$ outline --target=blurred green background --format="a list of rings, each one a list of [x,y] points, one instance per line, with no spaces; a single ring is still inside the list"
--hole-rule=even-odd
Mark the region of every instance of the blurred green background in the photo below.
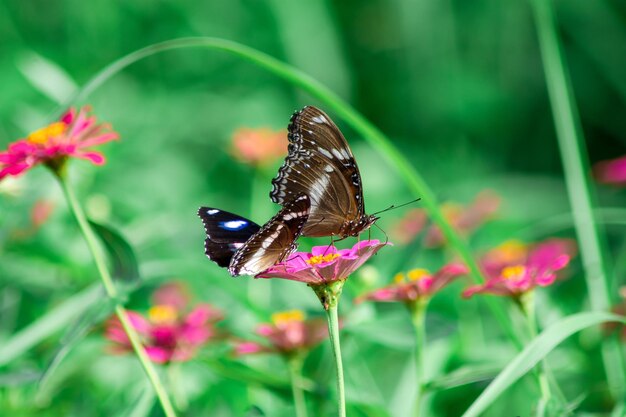
[[[215,36],[241,42],[290,63],[327,85],[387,134],[425,178],[440,199],[469,203],[480,190],[493,189],[504,199],[497,218],[471,237],[471,246],[479,253],[512,237],[532,241],[551,236],[573,237],[561,166],[531,12],[527,2],[402,0],[329,2],[247,1],[213,2],[173,1],[1,1],[0,6],[0,145],[4,146],[49,122],[60,105],[99,70],[121,56],[153,43],[185,36]],[[322,314],[311,291],[298,283],[231,278],[203,256],[204,231],[195,213],[200,204],[218,207],[264,222],[278,208],[266,197],[280,160],[270,169],[259,172],[231,158],[231,136],[238,127],[285,129],[292,111],[316,101],[271,74],[225,53],[200,49],[185,49],[150,56],[118,74],[86,99],[100,119],[111,123],[122,139],[102,147],[109,163],[98,169],[81,162],[72,163],[71,179],[92,218],[117,227],[135,248],[143,278],[129,297],[129,308],[146,309],[152,288],[174,278],[187,282],[198,299],[222,307],[227,317],[224,327],[244,337],[276,310],[303,308],[313,316]],[[97,281],[91,259],[52,177],[42,168],[0,188],[0,346],[30,328],[30,340],[11,360],[0,360],[0,416],[66,416],[129,415],[146,384],[135,358],[107,355],[99,325],[75,343],[41,390],[36,381],[76,322],[76,312],[98,302],[93,295],[76,298]],[[350,416],[407,416],[413,391],[412,330],[402,306],[352,306],[350,299],[369,288],[387,283],[397,271],[413,267],[437,269],[450,254],[439,249],[408,251],[399,245],[378,255],[348,287],[343,308],[347,322],[344,343]],[[591,162],[626,154],[626,3],[618,1],[559,0],[554,3]],[[252,360],[237,374],[224,346],[215,346],[183,366],[179,389],[190,404],[184,415],[293,416],[285,371],[277,358]],[[456,283],[435,299],[429,311],[428,375],[442,375],[463,366],[504,366],[514,351],[481,301],[459,299],[462,283]],[[549,358],[568,398],[582,401],[581,410],[596,416],[610,408],[598,348],[600,334],[585,331],[564,344]],[[336,117],[353,150],[361,170],[369,213],[411,197],[392,167]],[[568,280],[540,293],[539,318],[542,324],[589,307],[579,264],[574,263]],[[487,384],[481,381],[430,395],[428,406],[432,415],[460,415]],[[618,210],[607,228],[614,271],[610,286],[616,300],[626,269],[624,214]],[[528,415],[537,395],[531,381],[523,380],[491,407],[488,416]],[[305,375],[332,387],[331,350],[323,344],[306,360]],[[42,198],[54,202],[52,217],[37,231],[29,234],[31,206]],[[622,208],[626,198],[621,190],[599,187],[601,207]],[[333,415],[333,404],[322,401],[329,393],[309,393],[310,403],[320,402],[315,415]],[[387,212],[378,224],[389,233],[405,210]],[[269,373],[278,375],[278,388],[260,384]],[[52,315],[73,299],[81,309],[69,308],[66,315]],[[38,329],[27,327],[42,317],[51,318]],[[159,407],[147,407],[147,415],[160,415]]]

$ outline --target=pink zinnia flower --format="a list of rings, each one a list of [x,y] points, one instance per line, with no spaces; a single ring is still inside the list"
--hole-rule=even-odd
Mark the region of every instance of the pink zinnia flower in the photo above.
[[[434,274],[424,269],[415,269],[408,271],[406,275],[402,273],[398,273],[394,278],[395,283],[383,288],[375,290],[358,298],[357,302],[368,300],[382,302],[403,302],[409,304],[416,302],[427,301],[437,292],[457,278],[468,273],[468,269],[463,264],[455,263],[451,263],[443,267]]]
[[[389,243],[382,243],[377,240],[358,241],[351,249],[337,249],[333,246],[319,246],[313,247],[311,253],[303,252],[297,252],[291,255],[287,261],[275,265],[255,277],[259,278],[282,278],[307,283],[315,292],[326,310],[335,305],[341,293],[341,289],[345,280],[372,256]]]
[[[303,282],[312,285],[328,284],[337,281],[344,280],[361,266],[372,256],[388,243],[382,243],[377,240],[368,240],[359,242],[350,249],[338,249],[333,246],[317,246],[312,248],[311,253],[303,252],[294,252],[287,261],[275,265],[257,276],[259,278],[280,278]]]
[[[209,304],[199,304],[186,315],[178,303],[154,304],[150,309],[147,318],[139,313],[132,311],[127,312],[130,322],[142,339],[142,343],[150,359],[156,363],[163,363],[187,361],[193,358],[199,348],[215,337],[217,333],[214,324],[223,318],[221,313]],[[132,352],[132,346],[117,317],[112,317],[106,324],[105,336],[115,344],[112,348],[112,352]],[[163,296],[164,291],[180,292],[180,286],[165,286],[155,292],[156,298]],[[181,298],[174,294],[168,297],[169,300],[176,300]]]
[[[240,128],[233,134],[232,143],[232,154],[240,161],[248,164],[257,166],[270,164],[283,157],[287,150],[288,143],[286,130],[275,131],[268,128],[260,128],[256,129],[246,128]]]
[[[469,287],[463,294],[465,298],[477,293],[488,293],[516,298],[538,286],[544,287],[550,285],[556,280],[558,271],[566,267],[576,252],[574,243],[566,239],[550,239],[530,247],[517,241],[510,241],[487,253],[481,261],[487,280],[484,284]]]
[[[19,140],[9,145],[7,151],[0,152],[0,180],[9,175],[16,176],[37,165],[42,163],[47,165],[57,172],[62,168],[66,160],[71,157],[85,159],[97,165],[103,164],[105,160],[101,153],[89,149],[89,148],[118,138],[118,134],[110,130],[108,125],[96,123],[96,117],[88,115],[89,107],[84,107],[77,112],[72,108],[57,121],[30,134],[27,138]]]
[[[449,202],[442,205],[441,209],[447,221],[460,233],[464,235],[468,235],[477,229],[491,218],[499,208],[501,201],[500,197],[490,190],[486,190],[479,193],[471,204],[466,206],[456,203]],[[427,215],[424,209],[415,209],[408,212],[406,216],[398,223],[394,229],[394,235],[403,243],[408,243],[427,226]],[[437,247],[442,246],[445,242],[445,238],[437,225],[432,225],[427,229],[423,244],[427,247]]]
[[[306,320],[303,312],[299,310],[294,310],[272,314],[272,323],[268,323],[262,324],[257,327],[257,334],[266,338],[268,342],[264,344],[248,341],[238,342],[235,347],[235,354],[242,355],[258,353],[279,353],[285,355],[290,355],[308,350],[321,342],[328,337],[328,330],[325,320],[321,319],[316,319]]]
[[[622,186],[626,186],[626,156],[622,156],[622,157],[610,160],[600,162],[594,165],[594,175],[597,180],[602,183]]]

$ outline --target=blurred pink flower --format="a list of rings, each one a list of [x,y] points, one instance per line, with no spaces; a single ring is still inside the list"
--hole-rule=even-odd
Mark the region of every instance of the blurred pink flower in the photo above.
[[[319,246],[313,247],[311,253],[303,252],[297,252],[291,255],[287,261],[275,265],[257,276],[259,278],[280,278],[303,282],[312,285],[319,285],[328,284],[346,279],[380,249],[390,243],[382,243],[377,240],[358,241],[351,249],[338,249],[333,246]]]
[[[183,308],[187,305],[182,305],[177,302],[186,296],[181,291],[182,287],[177,284],[166,284],[155,292],[155,299],[168,300],[163,304],[155,304],[150,308],[147,318],[134,311],[127,311],[130,322],[142,339],[142,343],[148,355],[153,362],[158,363],[180,362],[192,359],[200,347],[216,337],[215,323],[223,318],[222,313],[208,304],[199,304],[185,315]],[[115,343],[111,350],[117,353],[128,352],[132,351],[132,346],[117,317],[113,317],[105,324],[105,337]]]
[[[277,131],[267,128],[259,128],[255,129],[247,128],[241,128],[234,132],[232,140],[232,154],[240,161],[248,164],[257,166],[270,164],[286,155],[288,143],[286,130]]]
[[[449,202],[442,205],[441,209],[445,217],[458,232],[464,235],[468,235],[477,229],[492,217],[499,207],[501,202],[501,198],[491,190],[484,190],[478,194],[473,202],[468,207],[455,203]],[[415,209],[408,212],[406,216],[398,222],[394,228],[393,234],[396,239],[403,243],[408,243],[427,226],[427,215],[425,209]],[[437,247],[442,246],[445,242],[445,238],[437,225],[432,225],[427,229],[423,244],[427,247]]]
[[[260,353],[277,353],[288,355],[308,350],[321,342],[328,337],[328,330],[325,320],[321,319],[317,319],[305,320],[305,316],[303,312],[299,310],[294,310],[277,313],[272,316],[272,323],[268,323],[262,324],[257,327],[257,334],[266,338],[268,343],[264,344],[247,341],[238,342],[235,346],[235,354],[242,355]]]
[[[34,204],[31,210],[31,220],[33,228],[37,229],[43,225],[47,221],[51,215],[54,209],[54,203],[50,200],[42,199],[38,199]]]
[[[378,289],[357,298],[356,302],[367,300],[382,302],[397,302],[412,303],[418,301],[427,301],[437,292],[457,278],[468,273],[468,269],[463,264],[455,263],[451,263],[443,267],[434,274],[424,269],[415,269],[407,272],[406,276],[402,273],[397,274],[394,278],[395,283],[383,288]]]
[[[598,162],[593,168],[594,175],[598,182],[622,186],[626,186],[626,156],[622,156],[622,157],[610,160]]]
[[[566,239],[550,239],[530,247],[518,241],[509,241],[489,252],[482,258],[481,263],[487,279],[484,284],[472,286],[464,291],[463,296],[469,297],[477,293],[488,293],[516,298],[538,286],[544,287],[552,284],[557,279],[557,271],[565,268],[576,253],[576,248],[573,241]]]
[[[9,144],[7,151],[0,152],[0,180],[9,175],[16,176],[41,163],[45,164],[58,172],[67,159],[71,157],[85,159],[97,165],[103,164],[105,160],[102,154],[88,149],[92,147],[118,138],[118,134],[110,130],[108,125],[96,123],[96,117],[88,115],[89,107],[83,107],[77,112],[72,108],[57,121],[43,128],[31,133],[28,137]]]

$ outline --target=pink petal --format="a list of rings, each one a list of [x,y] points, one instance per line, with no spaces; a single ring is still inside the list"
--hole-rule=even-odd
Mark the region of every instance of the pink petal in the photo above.
[[[139,333],[143,334],[147,334],[151,330],[152,326],[142,315],[133,311],[127,311],[127,316],[131,324]]]
[[[169,362],[172,356],[172,352],[166,349],[160,347],[152,346],[145,346],[146,353],[151,360],[156,363],[164,363]]]
[[[180,330],[179,339],[187,345],[195,346],[199,346],[207,342],[212,336],[213,332],[210,328],[206,327],[196,327],[186,326]]]
[[[594,167],[594,173],[597,180],[602,183],[621,185],[626,183],[626,156],[598,163]]]
[[[154,305],[167,305],[172,307],[178,311],[185,309],[190,299],[187,287],[182,282],[170,282],[162,285],[153,292],[152,297],[152,301]]]
[[[356,302],[360,302],[364,299],[375,301],[383,302],[392,301],[398,301],[397,297],[398,293],[395,288],[387,287],[389,288],[382,288],[374,291],[354,301]]]
[[[70,108],[68,111],[61,116],[60,121],[67,125],[71,124],[75,118],[76,114],[76,110],[74,108]]]
[[[207,322],[216,320],[221,318],[222,316],[221,312],[208,304],[200,304],[193,310],[188,314],[185,320],[185,324],[189,326],[194,326],[196,327],[205,325]]]
[[[261,352],[265,350],[265,348],[259,344],[251,342],[244,342],[238,343],[235,347],[235,355],[241,355],[252,354]]]
[[[96,165],[102,165],[105,163],[105,159],[103,155],[101,153],[97,152],[82,152],[76,151],[69,154],[74,157],[76,157],[81,159],[85,159],[90,161]]]
[[[98,136],[90,137],[80,142],[80,148],[85,148],[94,146],[102,144],[110,141],[119,139],[119,135],[114,132],[110,132]]]
[[[314,256],[322,256],[339,253],[338,252],[337,248],[332,245],[329,245],[325,246],[316,246],[311,249],[311,254]]]
[[[256,330],[257,334],[261,335],[266,337],[272,335],[275,331],[275,327],[269,324],[262,324],[258,326]]]

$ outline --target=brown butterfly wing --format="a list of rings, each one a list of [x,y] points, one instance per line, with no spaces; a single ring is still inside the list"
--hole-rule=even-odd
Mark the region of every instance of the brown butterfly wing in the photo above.
[[[297,248],[296,240],[301,234],[309,214],[310,201],[307,195],[301,193],[293,200],[285,204],[283,208],[244,243],[233,256],[228,269],[232,276],[245,275],[256,275],[266,270],[275,264],[283,260]]]
[[[300,193],[307,194],[312,202],[309,217],[302,234],[306,236],[319,236],[338,235],[345,223],[360,219],[364,214],[364,207],[360,174],[353,155],[345,139],[339,129],[323,111],[313,106],[307,106],[292,116],[289,128],[289,152],[277,176],[272,182],[273,188],[270,194],[272,201],[282,205]]]

